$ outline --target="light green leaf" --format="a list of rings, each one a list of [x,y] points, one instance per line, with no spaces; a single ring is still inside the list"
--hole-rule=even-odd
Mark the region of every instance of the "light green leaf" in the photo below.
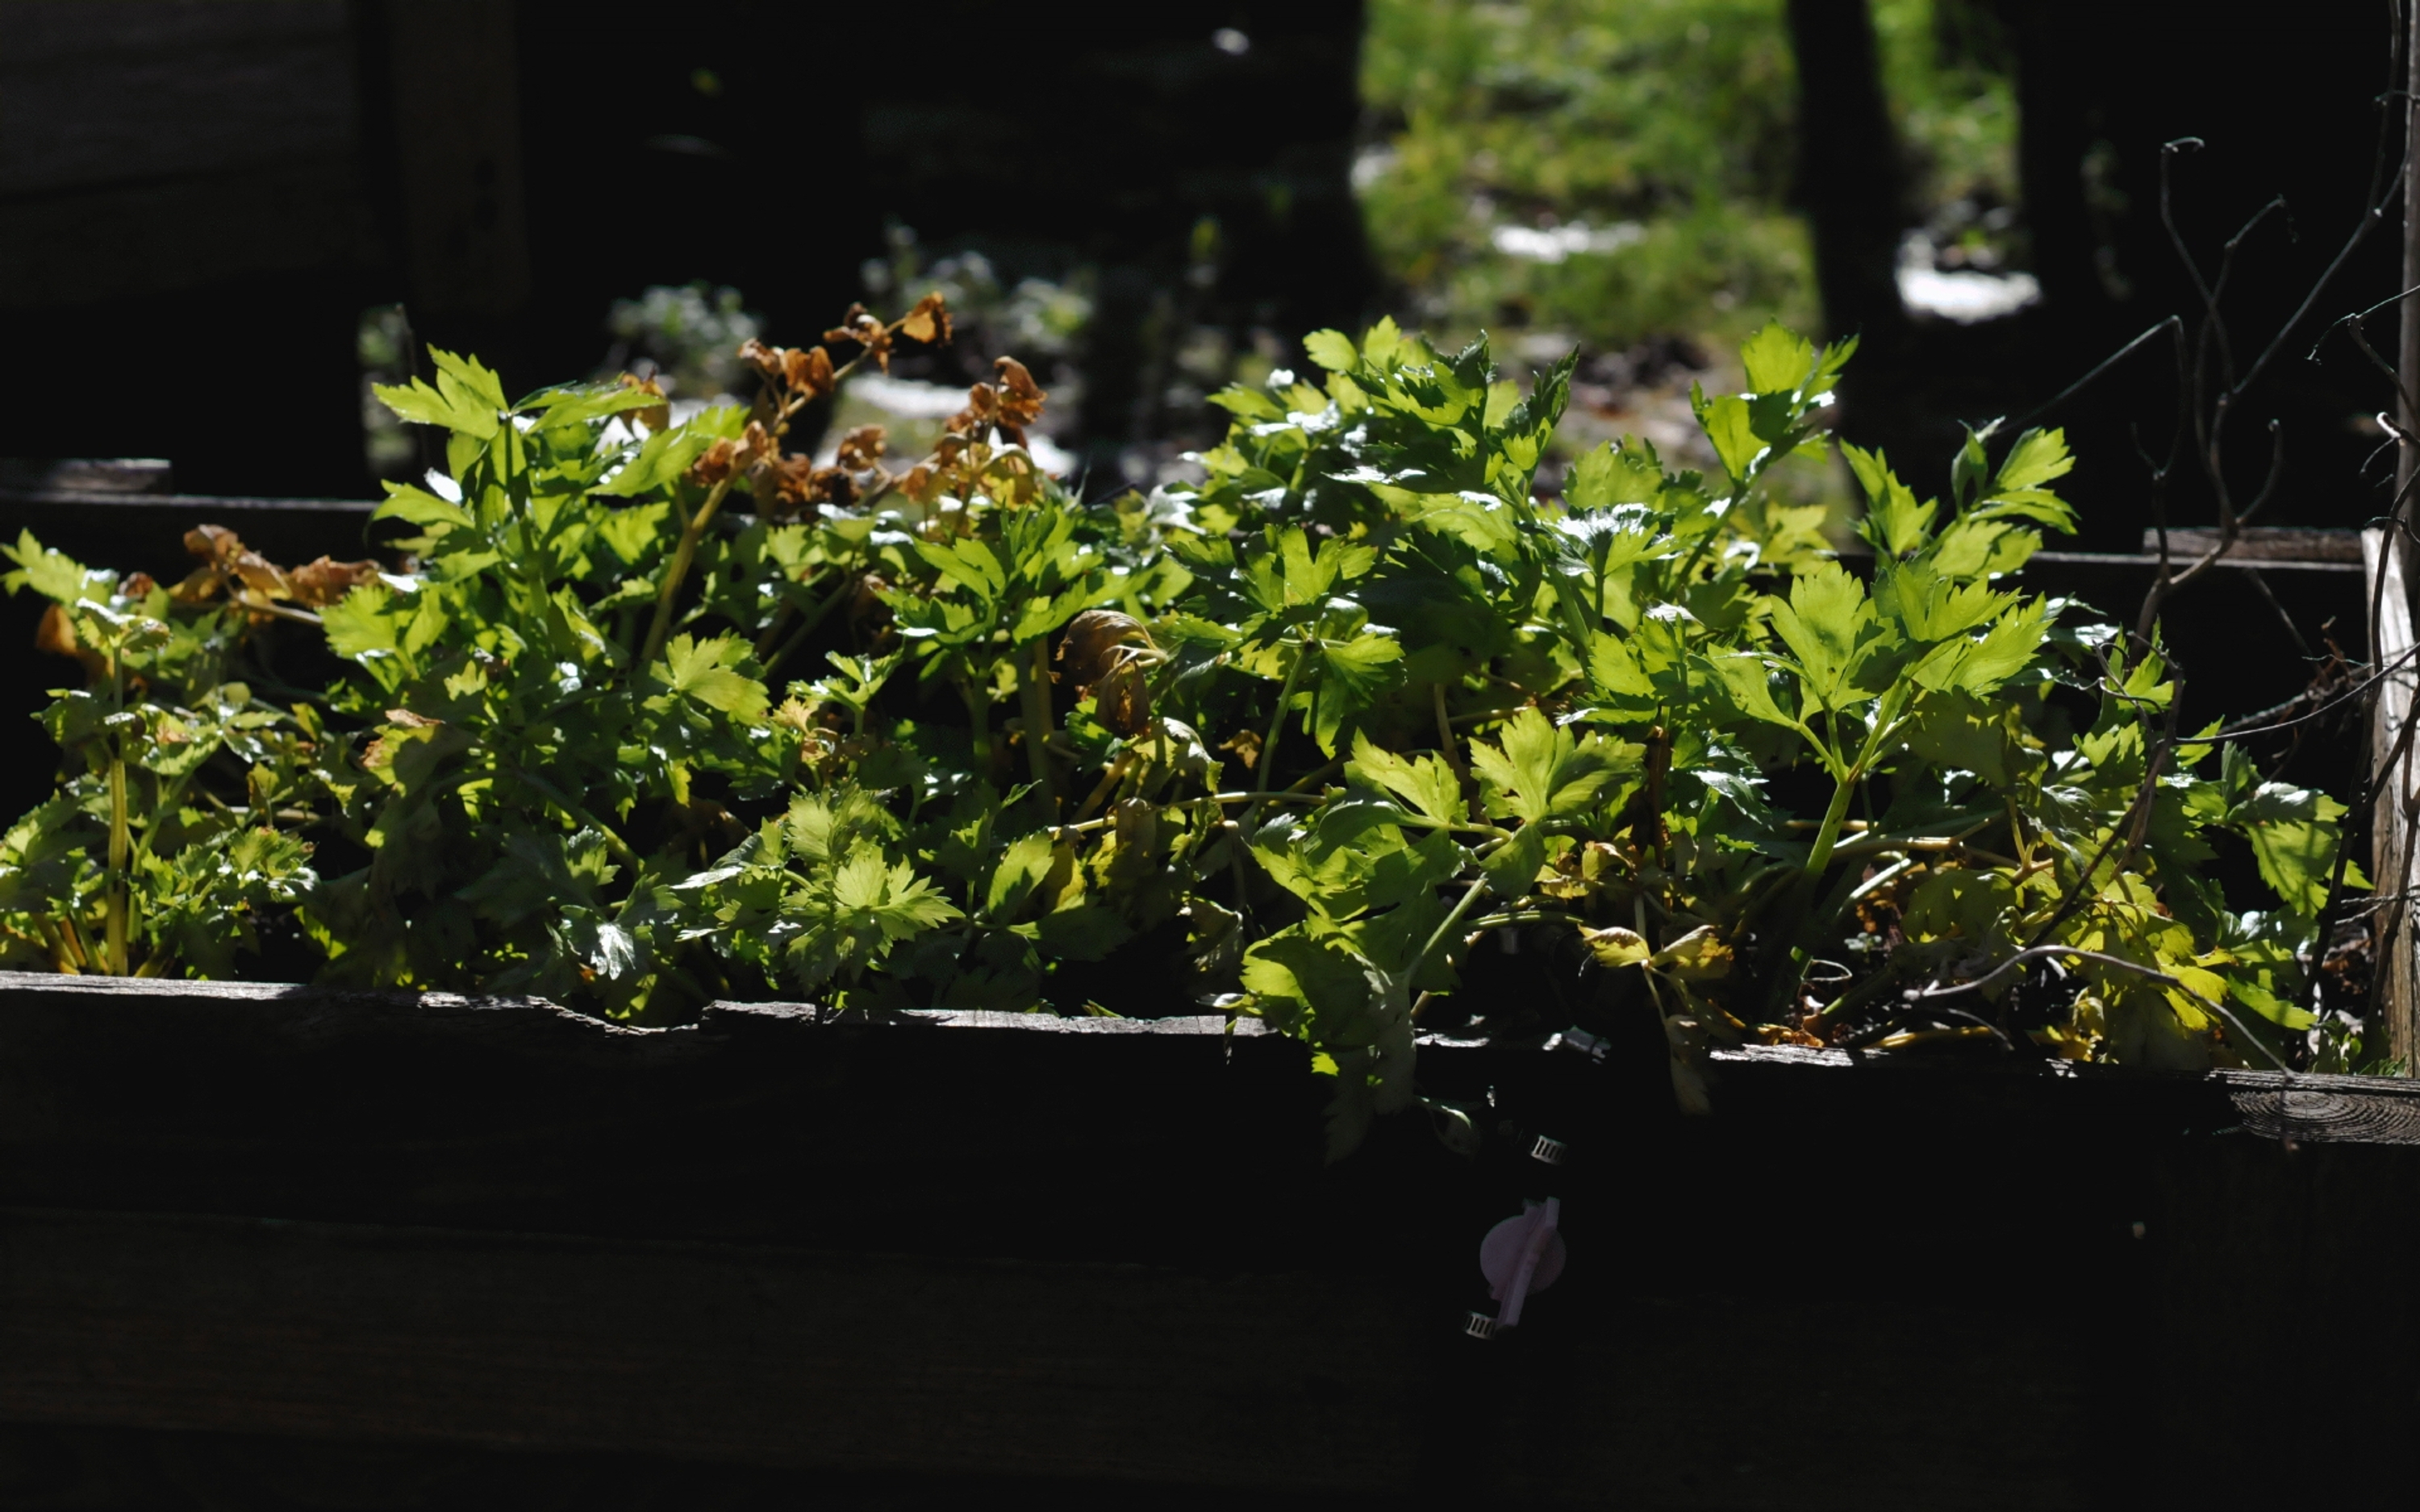
[[[6,580],[11,594],[19,587],[31,586],[37,593],[58,603],[71,605],[86,599],[103,597],[101,584],[106,581],[63,553],[42,546],[29,529],[23,529],[15,548],[0,547],[0,550],[18,564],[18,570],[8,575]]]
[[[1898,631],[1881,622],[1863,584],[1832,561],[1801,572],[1792,581],[1790,601],[1766,600],[1774,627],[1793,653],[1815,698],[1826,707],[1836,709],[1854,699],[1881,692],[1896,677],[1896,663],[1888,655],[1900,648]]]
[[[2031,663],[2048,634],[2046,600],[2039,598],[2004,614],[1981,638],[1965,648],[1947,684],[1975,694],[1991,694]]]
[[[1630,449],[1607,442],[1581,455],[1574,463],[1563,488],[1566,506],[1575,511],[1591,511],[1626,503],[1651,504],[1656,501],[1665,482],[1660,467]]]
[[[1434,755],[1408,759],[1379,748],[1357,731],[1348,773],[1385,787],[1426,817],[1439,824],[1461,824],[1466,816],[1459,781],[1447,761]]]
[[[1815,369],[1817,353],[1811,343],[1776,323],[1769,323],[1742,346],[1741,352],[1749,388],[1759,393],[1794,393]]]
[[[1404,338],[1396,322],[1389,316],[1383,316],[1366,332],[1361,344],[1362,352],[1372,365],[1384,369],[1396,358]]]
[[[1011,843],[995,867],[988,881],[983,911],[985,918],[995,922],[1004,922],[1018,913],[1050,869],[1054,854],[1050,831],[1041,830],[1019,838]]]
[[[734,670],[749,656],[749,647],[735,637],[724,635],[701,642],[685,634],[676,637],[666,646],[664,656],[649,672],[654,681],[702,704],[745,721],[762,719],[770,704],[765,685]]]
[[[1316,940],[1289,930],[1257,943],[1247,950],[1240,979],[1245,990],[1263,1001],[1261,1005],[1281,1030],[1295,1033],[1311,1020],[1326,1031],[1319,1038],[1332,1043],[1367,1042],[1368,1029],[1361,1025],[1380,996],[1367,965],[1332,936]]]
[[[1046,953],[1060,959],[1078,961],[1100,961],[1134,935],[1132,930],[1114,909],[1094,903],[1080,903],[1047,914],[1037,921],[1040,943]]]
[[[1322,330],[1309,333],[1303,340],[1306,353],[1314,363],[1326,370],[1340,372],[1353,368],[1358,362],[1358,355],[1352,341],[1342,333],[1333,330]]]
[[[484,408],[491,416],[509,408],[499,377],[473,357],[463,357],[431,347],[427,351],[439,373],[440,387],[458,396],[458,401],[468,400]]]
[[[1318,651],[1322,669],[1314,697],[1312,733],[1323,752],[1333,757],[1339,733],[1347,718],[1368,707],[1379,692],[1402,680],[1403,651],[1399,642],[1384,635],[1365,634],[1349,642],[1323,642]]]
[[[1749,653],[1695,659],[1693,664],[1712,676],[1728,702],[1739,714],[1761,722],[1791,729],[1799,729],[1799,721],[1777,706],[1770,687],[1771,668],[1765,658]]]
[[[1641,747],[1614,745],[1593,735],[1582,744],[1568,728],[1558,727],[1535,707],[1524,707],[1506,722],[1498,744],[1473,739],[1469,756],[1486,789],[1489,812],[1513,815],[1529,824],[1583,813],[1597,794],[1623,771],[1637,771]]]
[[[2035,489],[2071,471],[2075,462],[2065,442],[2063,430],[2029,429],[2019,438],[2002,464],[1993,485],[1992,497],[2004,498],[2016,491]]]
[[[382,653],[392,654],[398,650],[398,626],[390,609],[396,595],[382,583],[373,582],[353,587],[344,598],[321,611],[322,627],[332,650],[338,656],[357,660]]]
[[[436,425],[482,441],[496,435],[500,423],[494,411],[458,394],[445,393],[416,378],[407,386],[373,385],[373,394],[405,422]]]
[[[1528,895],[1545,861],[1545,832],[1527,824],[1515,832],[1513,838],[1491,854],[1481,863],[1487,878],[1489,890],[1509,904]]]
[[[1756,434],[1749,403],[1737,395],[1728,394],[1711,400],[1700,421],[1728,475],[1736,483],[1745,479],[1768,448],[1767,442]]]
[[[418,525],[442,525],[451,528],[468,528],[475,524],[473,516],[463,507],[417,487],[385,481],[388,497],[372,514],[373,520],[397,518]]]
[[[871,926],[890,939],[904,939],[962,917],[959,910],[921,877],[908,861],[888,862],[875,845],[857,847],[833,874],[830,895],[837,908],[856,917],[849,922],[861,928]]]
[[[1593,687],[1606,694],[1637,697],[1653,697],[1655,689],[1635,650],[1626,640],[1601,629],[1591,636],[1588,666]]]
[[[1859,530],[1882,555],[1896,557],[1924,547],[1939,509],[1936,501],[1917,502],[1911,489],[1890,471],[1882,451],[1868,452],[1844,441],[1839,448],[1868,499],[1868,514]]]
[[[2324,903],[2333,874],[2339,832],[2335,822],[2346,811],[2343,805],[2318,793],[2277,782],[2262,783],[2242,810],[2240,821],[2262,877],[2288,908],[2305,918],[2314,916]]]

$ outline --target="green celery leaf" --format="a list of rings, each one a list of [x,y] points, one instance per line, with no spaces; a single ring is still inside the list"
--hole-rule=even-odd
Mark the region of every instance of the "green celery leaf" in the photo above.
[[[675,637],[665,648],[663,658],[650,671],[652,678],[676,693],[747,722],[763,719],[770,704],[763,683],[734,670],[749,657],[749,647],[736,637],[725,635],[701,642],[685,634]]]
[[[1769,323],[1742,346],[1741,354],[1749,388],[1759,393],[1793,393],[1813,374],[1817,363],[1817,351],[1810,342],[1776,323]]]
[[[1314,363],[1326,370],[1340,372],[1347,371],[1357,365],[1360,358],[1352,341],[1342,333],[1333,330],[1321,330],[1308,334],[1303,341],[1306,353]]]

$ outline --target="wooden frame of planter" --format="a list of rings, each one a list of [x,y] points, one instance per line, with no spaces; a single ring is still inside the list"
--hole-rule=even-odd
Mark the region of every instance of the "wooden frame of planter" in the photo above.
[[[792,1004],[716,1004],[694,1027],[629,1030],[535,1001],[0,975],[0,1443],[106,1443],[112,1460],[238,1443],[254,1464],[352,1454],[383,1477],[400,1448],[450,1460],[453,1488],[642,1464],[693,1487],[740,1473],[852,1479],[909,1500],[1031,1483],[1079,1500],[1191,1493],[1325,1503],[1476,1496],[1542,1504],[2031,1507],[2353,1488],[2386,1460],[2278,1451],[2279,1387],[2316,1377],[2350,1401],[2408,1401],[2420,1375],[2412,1303],[2373,1277],[2420,1239],[2420,1088],[2407,1081],[2222,1072],[2188,1077],[1770,1049],[1717,1057],[1714,1118],[1681,1119],[1652,1060],[1435,1041],[1422,1047],[1424,1085],[1508,1113],[1479,1156],[1451,1154],[1417,1114],[1386,1121],[1360,1154],[1322,1165],[1318,1085],[1298,1044],[1215,1018],[1131,1021],[967,1013],[854,1023]],[[1483,1344],[1462,1335],[1480,1234],[1544,1184],[1563,1196],[1571,1266],[1517,1328]],[[1526,1160],[1536,1132],[1571,1146],[1559,1170]]]
[[[1451,1153],[1418,1113],[1385,1121],[1352,1159],[1323,1165],[1319,1085],[1300,1046],[1220,1019],[1074,1020],[975,1013],[847,1022],[796,1004],[716,1004],[690,1028],[630,1030],[534,1001],[0,974],[0,1501],[146,1506],[179,1500],[326,1505],[374,1483],[380,1505],[459,1505],[534,1487],[597,1506],[793,1495],[802,1482],[907,1504],[1041,1488],[1067,1502],[1500,1503],[1750,1507],[2038,1506],[2366,1492],[2396,1483],[2385,1456],[2329,1452],[2292,1386],[2359,1403],[2409,1401],[2420,1381],[2420,1316],[2377,1278],[2420,1238],[2420,1088],[2406,1081],[2224,1072],[2195,1077],[1782,1049],[1718,1054],[1711,1119],[1674,1113],[1658,1050],[1609,1057],[1433,1039],[1421,1048],[1424,1088],[1486,1113],[1477,1154]],[[204,517],[296,557],[360,534],[365,503],[177,498],[70,488],[0,496],[19,523],[159,554]],[[1481,1234],[1548,1189],[1561,1195],[1571,1266],[1517,1328],[1483,1344],[1466,1335]],[[1559,1169],[1527,1158],[1540,1133],[1570,1147]]]

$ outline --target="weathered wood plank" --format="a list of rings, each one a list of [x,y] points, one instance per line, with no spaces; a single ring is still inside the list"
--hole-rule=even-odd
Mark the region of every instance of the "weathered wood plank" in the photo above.
[[[2414,637],[2405,552],[2387,548],[2386,532],[2372,529],[2362,535],[2368,599],[2379,606],[2370,637],[2373,664],[2381,670],[2369,728],[2370,773],[2394,772],[2381,786],[2371,814],[2372,876],[2382,903],[2371,918],[2374,939],[2396,942],[2379,975],[2381,998],[2373,1015],[2381,1019],[2386,1053],[2410,1067],[2420,1067],[2420,948],[2408,894],[2412,887],[2412,837],[2409,814],[2420,751],[2403,743],[2404,726],[2414,717],[2415,692],[2420,692],[2420,670],[2410,663],[2420,648]]]
[[[2161,562],[2156,555],[2140,553],[2107,553],[2047,549],[2034,552],[2028,562],[2058,566],[2090,568],[2115,568],[2148,574],[2155,574]],[[2312,573],[2351,576],[2361,572],[2360,563],[2324,561],[2257,561],[2224,558],[2211,564],[2211,571],[2225,573]],[[2170,571],[2180,571],[2192,562],[2172,555],[2169,560]]]
[[[1841,1077],[1839,1097],[1872,1095],[1877,1080],[1934,1082],[1946,1095],[1990,1086],[2000,1098],[2016,1097],[2046,1108],[2132,1098],[2147,1109],[2169,1109],[2205,1120],[2222,1105],[2236,1116],[2202,1132],[2245,1132],[2265,1139],[2394,1146],[2420,1145],[2420,1082],[2393,1077],[2301,1074],[2223,1069],[2203,1073],[2147,1072],[2114,1067],[1945,1059],[1935,1055],[1873,1053],[1783,1046],[1742,1046],[1716,1050],[1712,1058],[1719,1071],[1780,1072],[1858,1072],[1859,1077]]]
[[[93,979],[0,975],[0,1201],[832,1244],[864,1227],[920,1243],[1124,1257],[1223,1253],[1314,1205],[1320,1184],[1319,1089],[1300,1045],[1198,1020],[1125,1023],[1001,1014],[915,1015],[892,1024],[826,1023],[796,1005],[718,1006],[702,1026],[654,1030],[612,1026],[536,999],[482,999],[239,983],[111,983]]]
[[[1218,1277],[1133,1267],[948,1260],[881,1253],[823,1254],[235,1220],[16,1211],[0,1215],[0,1414],[8,1418],[582,1450],[638,1449],[678,1457],[943,1474],[981,1472],[1236,1486],[1404,1488],[1419,1458],[1411,1432],[1414,1352],[1400,1298],[1335,1277]]]
[[[10,0],[0,37],[0,201],[37,194],[54,195],[180,177],[206,177],[316,155],[341,161],[354,146],[356,108],[349,8],[339,0],[285,0],[271,6],[122,0],[101,8],[78,0]]]
[[[147,571],[172,581],[194,564],[183,544],[185,533],[203,522],[225,525],[272,560],[291,563],[326,554],[349,559],[368,550],[365,535],[376,502],[358,500],[270,499],[75,487],[0,487],[0,530],[12,543],[21,531],[30,529],[44,543],[99,567]],[[39,609],[28,597],[23,594],[0,607],[0,613],[23,621],[26,640]],[[12,636],[7,649],[13,653],[25,642]],[[29,696],[19,700],[20,707],[37,706]]]
[[[0,457],[0,491],[16,492],[127,495],[162,495],[173,492],[171,462],[159,458],[69,458],[46,459]]]
[[[368,265],[378,256],[357,164],[355,71],[348,8],[334,0],[287,0],[276,5],[178,4],[143,0],[103,6],[51,0],[11,0],[0,36],[0,308],[31,308],[140,297],[263,272]]]
[[[2365,560],[2361,532],[2352,529],[2242,526],[2221,562],[2270,563],[2332,563],[2359,568]],[[2170,528],[2166,533],[2169,561],[2181,569],[2220,547],[2225,533],[2216,528]],[[2160,548],[2160,532],[2154,528],[2144,531],[2141,552],[2156,558]]]
[[[405,222],[402,252],[409,270],[414,311],[424,317],[500,316],[519,308],[530,290],[515,8],[487,0],[407,0],[367,11],[367,23],[382,31],[395,138],[401,147],[395,162]]]
[[[1551,1113],[1574,1158],[1546,1175],[1515,1130],[1475,1162],[1449,1154],[1416,1118],[1384,1121],[1352,1161],[1319,1165],[1318,1088],[1295,1044],[1205,1018],[1137,1023],[971,1013],[849,1023],[798,1004],[719,1004],[694,1028],[630,1030],[545,1004],[244,984],[0,978],[0,1419],[648,1455],[757,1464],[1342,1493],[1344,1475],[1378,1496],[1685,1507],[2057,1506],[2267,1482],[2202,1405],[2229,1377],[2225,1330],[2373,1396],[2412,1390],[2412,1319],[2313,1317],[2306,1298],[2346,1288],[2420,1227],[2420,1164],[2397,1139],[2419,1088],[2363,1077],[2163,1076],[1772,1048],[1718,1055],[1714,1118],[1685,1122],[1586,1057],[1437,1041],[1423,1055],[1426,1088],[1529,1127]],[[1478,1237],[1544,1179],[1563,1195],[1572,1268],[1497,1350],[1458,1338]]]
[[[2073,1461],[2095,1359],[2074,1338],[1963,1308],[1910,1304],[1880,1318],[1820,1311],[1710,1310],[1652,1286],[1653,1268],[1599,1250],[1592,1285],[1542,1296],[1531,1336],[1492,1351],[1455,1337],[1450,1308],[1349,1271],[1234,1273],[566,1240],[525,1235],[14,1210],[0,1211],[0,1419],[676,1458],[876,1473],[1025,1477],[1388,1500],[1516,1497],[1531,1505],[2058,1507],[2087,1504]]]

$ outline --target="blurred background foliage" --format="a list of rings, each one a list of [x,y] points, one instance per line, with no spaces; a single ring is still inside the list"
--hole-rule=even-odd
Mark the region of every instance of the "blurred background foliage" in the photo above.
[[[764,0],[700,0],[678,28],[600,27],[580,0],[427,5],[398,0],[10,0],[0,90],[0,322],[26,380],[0,417],[0,455],[168,457],[179,488],[240,496],[360,496],[428,464],[414,438],[364,424],[363,380],[400,380],[426,344],[481,353],[516,389],[602,369],[648,369],[682,402],[723,393],[736,336],[810,344],[856,299],[892,311],[933,284],[963,313],[957,347],[864,377],[823,422],[929,424],[998,354],[1017,352],[1051,392],[1043,436],[1095,493],[1166,481],[1224,429],[1211,393],[1303,362],[1302,333],[1392,315],[1447,343],[1487,330],[1514,373],[1580,347],[1570,440],[1628,430],[1688,454],[1687,385],[1724,386],[1721,354],[1767,317],[1864,338],[1836,424],[1862,444],[1942,455],[1966,421],[2028,413],[2150,324],[2200,304],[2160,215],[2163,143],[2195,134],[2209,148],[2177,163],[2177,233],[2207,260],[2274,193],[2290,195],[2237,256],[2227,316],[2246,338],[2288,320],[2360,211],[2390,65],[2386,8],[2308,8],[2288,27],[2217,26],[2186,0],[1216,0],[1099,14],[1063,0],[927,0],[912,31],[881,11]],[[2376,441],[2377,379],[2339,338],[2313,363],[2276,363],[2246,400],[2290,435],[2280,496],[2343,524],[2369,508],[2342,486]],[[2133,550],[2148,517],[2133,440],[2172,425],[2167,356],[2153,353],[2061,411],[2087,465],[2076,482],[2087,545]],[[208,359],[214,393],[278,396],[279,443],[206,406],[117,404],[127,356],[163,342]],[[2377,238],[2321,304],[2341,312],[2393,293],[2392,238]],[[980,59],[980,81],[954,81],[917,61],[928,33]],[[2167,506],[2180,522],[2211,517],[2211,489],[2181,477]],[[2266,434],[2243,424],[2226,465],[2264,469]]]
[[[1774,316],[1806,330],[1820,325],[1812,257],[1794,187],[1796,79],[1781,0],[1533,0],[1528,4],[1438,5],[1427,0],[1373,0],[1360,78],[1369,124],[1354,174],[1379,268],[1404,316],[1454,340],[1488,328],[1500,339],[1524,332],[1557,332],[1613,351],[1673,336],[1717,352]],[[1877,0],[1872,8],[1884,81],[1916,213],[1950,265],[1996,270],[2014,259],[2015,113],[2005,42],[1989,12],[1962,0]]]
[[[1588,355],[1570,446],[1637,429],[1687,455],[1700,441],[1684,404],[1687,386],[1769,318],[1811,331],[1823,323],[1796,175],[1798,88],[1783,0],[1553,0],[1472,5],[1370,0],[1359,57],[1360,121],[1349,171],[1374,275],[1373,307],[1455,346],[1487,331],[1512,370],[1545,363],[1576,345]],[[1127,297],[1114,331],[1098,324],[1106,259],[979,226],[927,239],[894,213],[878,254],[861,260],[855,293],[885,310],[939,287],[960,316],[955,352],[859,381],[832,417],[833,428],[884,423],[911,446],[957,406],[956,393],[1001,354],[1017,354],[1053,389],[1045,443],[1126,484],[1182,474],[1182,452],[1215,439],[1224,419],[1207,396],[1297,359],[1298,332],[1218,293],[1233,260],[1224,219],[1214,210],[1197,216],[1147,302]],[[1875,0],[1871,10],[1904,182],[1931,265],[1989,272],[2022,266],[2009,53],[1996,20],[1975,0]],[[656,285],[613,301],[601,324],[599,371],[634,370],[692,402],[733,392],[731,349],[769,324],[744,289],[701,283]],[[369,381],[399,378],[397,311],[382,305],[365,314],[363,356]],[[394,477],[415,469],[392,419],[365,406],[371,471]],[[1104,436],[1106,407],[1086,402],[1101,382],[1136,389]],[[1214,33],[1210,53],[1247,57],[1252,39],[1233,28]],[[1838,479],[1802,466],[1790,490],[1833,495]],[[1094,375],[1120,357],[1133,371]]]

